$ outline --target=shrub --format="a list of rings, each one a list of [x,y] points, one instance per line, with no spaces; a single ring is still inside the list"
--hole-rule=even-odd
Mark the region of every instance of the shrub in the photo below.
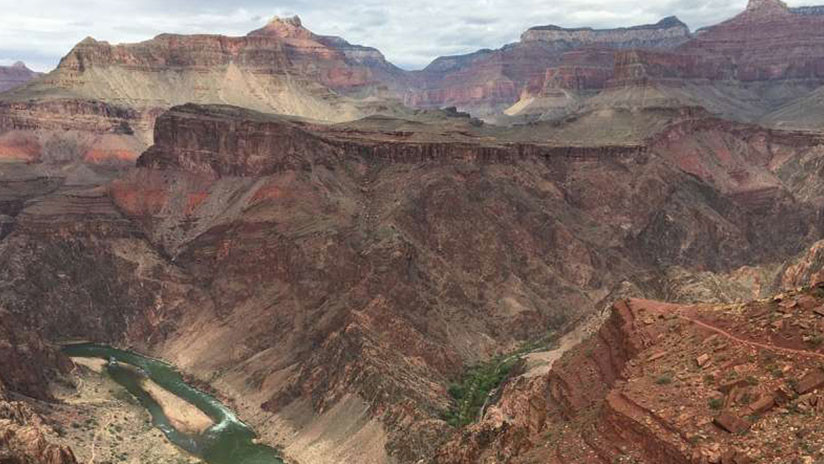
[[[518,357],[513,356],[509,357],[497,357],[490,361],[470,367],[462,377],[460,383],[450,385],[448,389],[449,394],[455,399],[455,407],[441,416],[450,425],[457,426],[468,425],[475,420],[491,392],[498,388],[503,381],[508,377],[511,370],[518,361]]]
[[[659,385],[666,385],[671,384],[673,380],[671,374],[667,373],[660,376],[655,380],[655,383]]]

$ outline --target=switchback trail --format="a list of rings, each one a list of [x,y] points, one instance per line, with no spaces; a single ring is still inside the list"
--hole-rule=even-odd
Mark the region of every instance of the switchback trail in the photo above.
[[[786,353],[820,358],[824,360],[824,353],[813,352],[805,350],[799,350],[761,343],[743,339],[736,336],[722,329],[698,320],[679,314],[679,319],[685,320],[698,326],[714,332],[727,338],[742,344],[769,350],[782,352]]]

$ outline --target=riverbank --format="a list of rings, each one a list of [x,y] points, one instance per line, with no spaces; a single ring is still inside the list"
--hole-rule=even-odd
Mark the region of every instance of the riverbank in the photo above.
[[[215,424],[211,418],[195,406],[163,388],[150,379],[144,378],[141,382],[141,386],[159,405],[173,427],[187,434],[197,435],[202,433]],[[75,357],[71,360],[77,365],[102,375],[107,361],[99,358],[87,358]]]
[[[211,418],[195,406],[161,387],[156,383],[149,379],[144,379],[141,383],[141,387],[158,403],[171,424],[175,428],[184,433],[192,435],[199,435],[215,424]]]
[[[152,426],[157,428],[172,444],[210,464],[283,464],[277,450],[259,443],[253,430],[238,419],[232,409],[213,396],[191,385],[174,366],[159,359],[144,356],[136,352],[96,344],[64,345],[63,352],[73,358],[90,358],[95,360],[87,365],[100,370],[100,360],[112,360],[116,363],[102,369],[104,375],[123,387],[123,391],[150,414]],[[212,428],[213,422],[220,422]]]
[[[202,461],[186,453],[168,441],[162,433],[152,426],[150,415],[126,390],[103,372],[105,361],[101,359],[83,358],[75,360],[75,367],[69,379],[73,384],[55,383],[52,387],[52,393],[59,403],[35,403],[34,408],[54,430],[53,440],[57,443],[70,446],[80,463],[101,464],[105,462],[135,464],[198,464]]]

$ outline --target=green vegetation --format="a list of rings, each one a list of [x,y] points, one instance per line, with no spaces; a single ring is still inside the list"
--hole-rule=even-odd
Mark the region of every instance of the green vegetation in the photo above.
[[[499,386],[508,376],[512,368],[520,359],[516,356],[510,356],[506,358],[497,357],[490,361],[470,367],[463,377],[461,382],[450,386],[448,391],[455,401],[455,407],[444,414],[444,419],[451,425],[456,427],[467,425],[475,421],[480,410],[490,393]]]
[[[798,390],[799,381],[798,379],[793,377],[788,379],[787,380],[788,385],[792,388],[793,392]]]
[[[544,337],[525,344],[512,353],[497,356],[489,361],[471,366],[463,374],[460,381],[449,386],[448,391],[454,402],[452,408],[442,414],[442,418],[453,427],[460,427],[473,423],[477,418],[480,411],[490,394],[498,388],[508,377],[513,367],[518,363],[522,356],[531,352],[551,350],[557,339],[557,334],[553,331],[549,331]]]
[[[670,373],[667,373],[660,375],[655,381],[656,384],[661,385],[668,385],[672,383],[673,379],[672,380],[672,376]]]
[[[708,404],[711,409],[716,410],[720,410],[723,406],[723,400],[720,398],[713,398],[709,400]]]
[[[777,378],[781,378],[784,376],[784,372],[776,365],[772,364],[767,366],[767,370],[770,372],[773,377]]]

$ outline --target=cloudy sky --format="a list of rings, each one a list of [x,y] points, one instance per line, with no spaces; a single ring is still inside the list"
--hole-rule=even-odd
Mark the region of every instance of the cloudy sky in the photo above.
[[[378,47],[393,63],[408,69],[421,68],[437,56],[469,52],[482,48],[495,48],[516,40],[522,31],[531,26],[550,24],[572,27],[586,26],[601,27],[625,26],[655,22],[665,16],[676,15],[694,29],[726,19],[744,8],[747,0],[463,0],[117,0],[0,0],[0,66],[21,59],[37,70],[50,70],[72,46],[87,36],[114,43],[146,40],[161,32],[241,35],[264,24],[272,16],[300,15],[306,27],[320,34],[342,36],[351,42]],[[803,0],[789,0],[791,7],[808,3]]]

